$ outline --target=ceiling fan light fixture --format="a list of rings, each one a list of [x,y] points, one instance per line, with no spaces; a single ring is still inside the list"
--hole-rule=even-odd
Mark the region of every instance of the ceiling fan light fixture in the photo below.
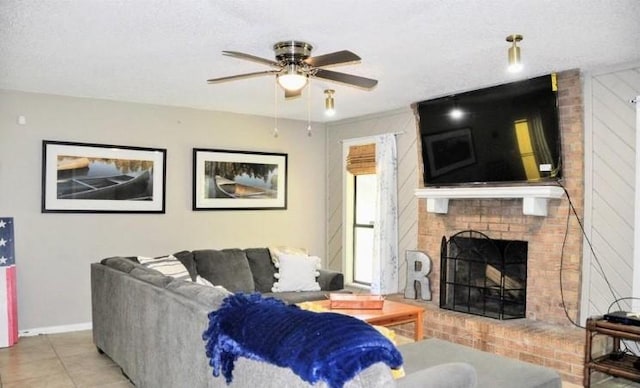
[[[324,67],[356,63],[362,58],[347,49],[317,56],[311,56],[313,47],[305,42],[293,40],[277,42],[273,47],[275,54],[275,60],[265,58],[237,51],[223,51],[223,55],[235,58],[259,63],[270,67],[273,69],[208,79],[207,83],[214,84],[259,76],[275,76],[274,88],[277,92],[281,87],[284,91],[284,98],[288,100],[301,96],[303,88],[310,84],[311,78],[334,82],[369,90],[378,84],[378,80],[326,69]],[[333,104],[332,98],[328,104]],[[309,89],[307,94],[311,94]]]
[[[290,91],[297,91],[301,89],[306,85],[308,80],[306,74],[295,64],[289,64],[277,77],[278,84],[284,89]]]
[[[511,47],[508,50],[508,72],[515,73],[521,71],[523,67],[521,60],[521,54],[520,47],[517,46],[517,43],[523,40],[523,36],[519,34],[514,34],[507,36],[506,41],[512,43]]]
[[[331,116],[335,115],[335,103],[333,95],[334,95],[335,91],[332,89],[328,89],[324,91],[325,97],[325,113],[327,116]]]

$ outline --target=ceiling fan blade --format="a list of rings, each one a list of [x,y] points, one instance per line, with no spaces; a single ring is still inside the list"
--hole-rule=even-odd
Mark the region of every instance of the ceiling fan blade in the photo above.
[[[215,78],[207,80],[207,83],[211,84],[216,83],[230,81],[240,79],[248,78],[258,76],[276,74],[280,71],[274,70],[263,71],[250,73],[241,74],[230,76]]]
[[[335,52],[318,56],[307,58],[304,62],[314,67],[319,67],[342,64],[357,62],[361,60],[359,56],[352,52],[347,50],[343,50],[341,51]]]
[[[302,89],[301,89],[294,91],[286,90],[285,88],[285,99],[289,99],[294,98],[301,96],[302,92]]]
[[[378,82],[377,80],[353,75],[344,73],[338,72],[322,69],[316,69],[315,77],[338,82],[366,89],[370,89],[376,86]]]
[[[271,60],[244,53],[235,51],[222,51],[224,55],[233,57],[252,61],[264,64],[275,67],[280,67],[280,64],[278,62]]]

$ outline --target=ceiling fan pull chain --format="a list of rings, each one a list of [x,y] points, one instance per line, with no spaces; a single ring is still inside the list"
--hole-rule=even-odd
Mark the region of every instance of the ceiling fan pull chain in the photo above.
[[[278,125],[278,85],[277,81],[275,82],[274,83],[274,126],[273,135],[275,139],[279,136]]]
[[[307,120],[308,124],[307,129],[307,134],[310,138],[312,136],[311,117],[311,112],[310,114],[311,108],[311,92],[310,85],[311,81],[310,78],[307,84]]]

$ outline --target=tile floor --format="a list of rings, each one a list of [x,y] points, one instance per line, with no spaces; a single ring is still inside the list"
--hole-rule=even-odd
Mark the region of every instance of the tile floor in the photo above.
[[[72,388],[89,387],[112,388],[132,388],[133,386],[122,374],[119,367],[106,356],[98,353],[92,341],[92,331],[79,331],[70,333],[42,335],[29,337],[21,337],[18,344],[10,348],[0,349],[0,388]],[[599,388],[640,388],[640,384],[621,379],[609,379],[591,386]],[[579,387],[571,384],[564,384],[563,387],[568,388]]]
[[[110,360],[107,356],[99,354],[93,344],[91,331],[80,331],[71,333],[42,335],[29,337],[21,337],[15,346],[8,348],[0,349],[0,388],[38,388],[42,387],[53,388],[83,387],[120,388],[130,388],[134,386],[122,375],[119,367]]]

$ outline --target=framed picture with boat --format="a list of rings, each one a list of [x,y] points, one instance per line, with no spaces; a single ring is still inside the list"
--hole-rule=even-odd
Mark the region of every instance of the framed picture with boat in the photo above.
[[[193,210],[232,210],[287,209],[287,154],[213,149],[193,149]]]
[[[166,149],[123,146],[54,141],[43,140],[42,192],[42,212],[105,213],[165,213]]]

